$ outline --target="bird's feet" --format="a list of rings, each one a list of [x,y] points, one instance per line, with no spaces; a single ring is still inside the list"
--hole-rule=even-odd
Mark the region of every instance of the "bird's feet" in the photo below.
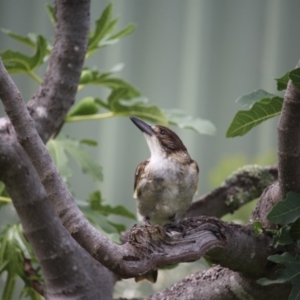
[[[163,227],[164,229],[167,233],[171,233],[173,231],[180,232],[182,233],[182,237],[185,237],[186,235],[187,230],[186,226],[185,226],[181,223],[176,221],[174,222],[165,224]]]

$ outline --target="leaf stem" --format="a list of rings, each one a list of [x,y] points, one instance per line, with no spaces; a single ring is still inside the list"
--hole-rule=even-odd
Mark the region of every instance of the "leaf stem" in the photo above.
[[[10,198],[6,197],[1,197],[0,195],[0,202],[4,202],[11,203],[12,202]]]
[[[30,71],[29,70],[28,75],[34,79],[37,83],[42,84],[42,78],[40,78],[37,74],[32,71]]]
[[[65,121],[68,122],[75,122],[82,121],[95,120],[109,118],[114,116],[116,114],[113,112],[106,112],[108,113],[96,114],[90,115],[78,116],[66,117]]]

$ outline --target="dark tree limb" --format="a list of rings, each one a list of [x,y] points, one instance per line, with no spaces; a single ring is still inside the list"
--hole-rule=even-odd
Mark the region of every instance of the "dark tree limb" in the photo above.
[[[211,192],[202,196],[198,200],[194,201],[187,212],[186,216],[191,217],[203,215],[214,216],[219,218],[229,213],[232,213],[239,208],[251,201],[258,198],[266,187],[273,183],[277,178],[278,172],[276,166],[263,167],[256,165],[248,165],[234,172],[230,177],[226,179],[222,185]]]
[[[271,247],[272,242],[271,238],[263,234],[256,237],[251,226],[244,226],[227,223],[215,218],[203,216],[182,221],[181,223],[186,229],[186,234],[183,238],[181,233],[169,235],[159,226],[133,227],[129,236],[128,242],[122,246],[128,249],[128,254],[123,256],[116,267],[115,272],[119,274],[123,277],[132,277],[138,275],[155,268],[186,261],[195,261],[204,256],[213,262],[242,273],[248,277],[265,276],[270,270],[267,266],[267,257],[276,251]],[[103,247],[99,245],[98,253],[102,255]]]
[[[284,98],[282,110],[277,128],[278,132],[278,181],[264,191],[252,215],[252,219],[261,221],[265,228],[275,228],[277,224],[273,224],[267,220],[267,216],[274,205],[280,201],[285,199],[286,195],[289,191],[300,192],[300,110],[300,90],[295,87],[291,80],[288,83]],[[300,67],[300,61],[297,66]]]
[[[40,136],[45,143],[52,134],[56,132],[64,121],[66,114],[71,106],[74,102],[87,47],[88,36],[90,17],[90,0],[72,0],[64,1],[56,0],[55,4],[57,23],[55,30],[55,38],[49,61],[49,65],[42,84],[34,97],[28,104],[28,109],[35,122],[35,125]]]
[[[0,126],[0,160],[1,170],[0,179],[3,180],[10,195],[21,222],[23,230],[33,249],[41,266],[46,285],[45,295],[47,299],[62,299],[78,297],[78,295],[84,295],[89,299],[109,299],[110,288],[114,282],[107,282],[112,279],[105,268],[90,257],[87,252],[78,245],[62,225],[47,197],[47,196],[35,170],[16,139],[10,124],[2,122]],[[102,297],[107,289],[109,291],[106,298]],[[106,289],[100,283],[106,284]],[[106,277],[102,277],[106,271]]]
[[[300,90],[294,86],[294,85],[290,79],[285,93],[282,111],[277,128],[278,132],[278,161],[279,177],[280,197],[283,201],[288,191],[300,192],[300,117]],[[299,62],[297,67],[300,67],[300,62]]]
[[[147,300],[159,300],[163,299],[182,300],[192,299],[203,300],[231,300],[244,299],[267,300],[265,299],[280,300],[287,299],[291,289],[291,284],[277,284],[266,286],[259,285],[256,281],[242,276],[238,273],[219,266],[216,266],[202,272],[192,274],[161,292],[154,294],[147,298]]]

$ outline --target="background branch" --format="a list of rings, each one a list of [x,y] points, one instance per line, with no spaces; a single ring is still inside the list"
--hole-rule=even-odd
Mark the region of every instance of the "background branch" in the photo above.
[[[90,0],[73,0],[63,1],[55,0],[55,8],[57,23],[55,30],[55,38],[53,48],[49,60],[49,65],[44,77],[43,82],[38,91],[27,106],[30,113],[35,122],[35,125],[41,138],[45,142],[60,128],[69,109],[74,102],[87,48],[88,34],[90,18]]]
[[[234,172],[231,176],[226,179],[222,185],[209,193],[205,194],[195,201],[192,204],[188,210],[186,216],[191,217],[202,215],[214,216],[219,218],[229,213],[233,213],[233,212],[249,202],[259,197],[265,188],[274,182],[277,178],[278,172],[276,166],[263,167],[256,165],[248,165]]]
[[[156,300],[165,299],[184,300],[188,299],[207,300],[207,299],[214,300],[225,300],[248,299],[263,300],[267,299],[278,300],[287,299],[291,288],[291,284],[276,284],[268,286],[264,286],[260,285],[254,280],[240,276],[240,274],[219,266],[215,266],[207,270],[190,275],[181,281],[176,283],[163,291],[152,295],[146,299],[149,300]]]

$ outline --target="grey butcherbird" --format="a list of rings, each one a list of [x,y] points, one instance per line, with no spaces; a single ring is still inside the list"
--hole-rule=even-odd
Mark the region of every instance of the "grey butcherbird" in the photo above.
[[[147,224],[155,224],[164,225],[175,220],[183,218],[192,201],[192,199],[197,190],[199,174],[199,169],[197,164],[190,156],[186,148],[176,133],[166,127],[159,125],[152,126],[141,120],[131,115],[130,119],[144,134],[152,156],[147,160],[139,164],[135,172],[134,191],[134,196],[137,200],[138,218]],[[151,272],[139,276],[136,281],[144,279],[154,282],[156,281],[157,272],[151,275]]]

